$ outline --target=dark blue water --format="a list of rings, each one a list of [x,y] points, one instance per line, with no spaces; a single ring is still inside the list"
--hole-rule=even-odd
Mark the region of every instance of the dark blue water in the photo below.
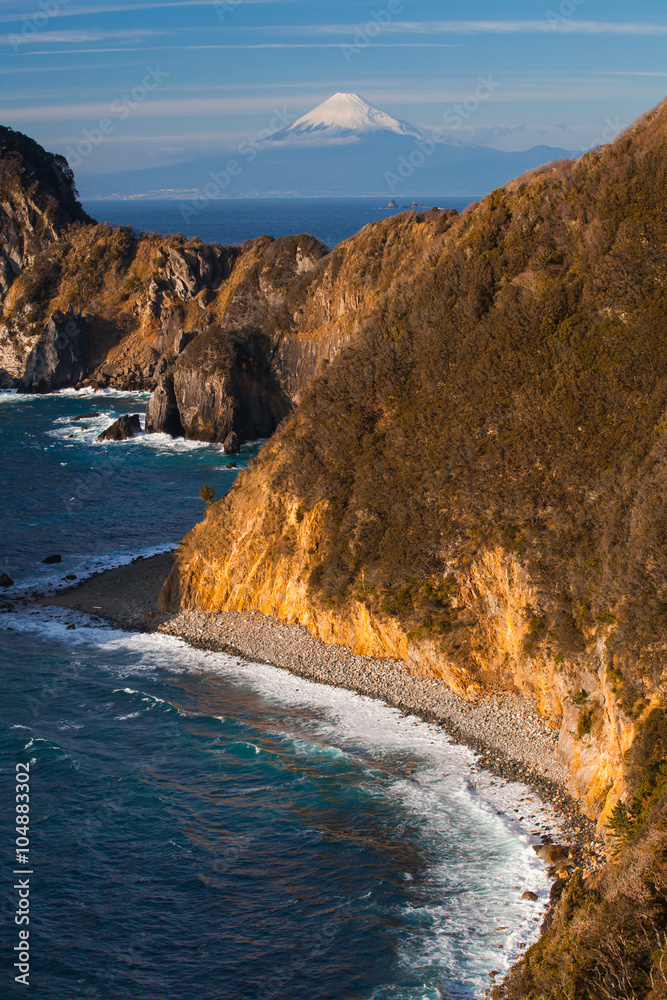
[[[209,202],[199,211],[192,211],[192,203],[166,200],[85,201],[84,207],[94,219],[114,225],[131,225],[137,232],[182,233],[188,237],[199,237],[205,242],[232,244],[263,235],[277,237],[309,233],[331,248],[354,234],[367,224],[410,209],[413,200],[397,198],[398,208],[389,210],[387,199],[374,198],[341,199],[331,198],[295,199],[285,198],[277,199],[260,198],[256,199],[223,199]],[[421,200],[424,207],[456,208],[459,212],[472,202],[471,198],[430,198]]]
[[[238,470],[259,450],[259,444],[243,446],[241,456],[225,456],[222,446],[172,439],[165,435],[143,435],[125,442],[96,442],[97,435],[123,413],[139,413],[143,422],[148,394],[68,392],[43,396],[0,395],[0,466],[6,473],[3,486],[3,540],[0,555],[0,572],[6,572],[20,587],[62,580],[67,575],[118,563],[175,545],[203,515],[205,507],[198,493],[203,485],[210,485],[219,497],[230,489]],[[54,553],[62,554],[64,562],[55,567],[42,565],[43,558]]]
[[[119,632],[74,611],[16,606],[0,615],[0,728],[2,872],[0,998],[30,994],[36,1000],[191,1000],[419,1000],[482,997],[492,970],[502,971],[536,934],[540,912],[519,900],[525,887],[549,895],[544,868],[528,845],[527,832],[537,823],[538,803],[520,805],[525,824],[505,818],[528,791],[477,772],[471,752],[450,744],[440,731],[368,699],[305,681],[273,668],[190,649],[178,639]],[[221,449],[157,439],[98,445],[95,433],[119,413],[138,410],[139,397],[66,393],[48,397],[0,397],[4,566],[21,586],[43,572],[37,560],[50,551],[62,551],[65,566],[81,574],[97,560],[109,563],[178,539],[202,514],[199,486],[209,484],[222,494],[235,475]],[[15,764],[30,762],[30,883],[30,989],[14,984],[15,907]],[[75,422],[72,417],[95,410],[104,415]]]

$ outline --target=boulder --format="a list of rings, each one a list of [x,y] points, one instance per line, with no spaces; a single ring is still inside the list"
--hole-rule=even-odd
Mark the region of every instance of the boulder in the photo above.
[[[43,564],[57,564],[62,562],[62,556],[59,554],[53,554],[48,556],[44,559],[42,561]]]
[[[534,847],[534,851],[539,857],[550,865],[554,865],[566,860],[568,858],[569,848],[561,845],[553,844],[544,844]]]
[[[88,341],[86,325],[80,314],[75,314],[71,306],[66,313],[59,312],[53,313],[46,323],[43,332],[27,357],[24,376],[20,384],[21,391],[29,393],[46,393],[74,385],[82,380],[85,374],[88,349]]]
[[[531,891],[526,891],[522,894],[521,899],[528,901],[534,901],[532,902],[538,901],[538,896],[535,892]]]
[[[237,434],[233,431],[228,434],[223,443],[223,447],[226,454],[235,455],[240,453],[240,443]]]
[[[0,574],[0,587],[6,588],[12,586],[13,586],[13,580],[5,573]]]
[[[122,441],[134,437],[141,432],[140,418],[138,414],[125,414],[118,419],[108,428],[99,435],[97,441]]]

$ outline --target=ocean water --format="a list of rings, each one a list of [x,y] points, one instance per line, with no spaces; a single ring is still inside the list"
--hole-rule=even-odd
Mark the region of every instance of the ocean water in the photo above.
[[[94,618],[63,609],[26,607],[19,602],[0,616],[2,821],[4,886],[0,899],[0,997],[20,996],[25,987],[14,983],[15,908],[15,765],[30,762],[29,876],[30,882],[30,990],[35,1000],[186,1000],[431,1000],[479,997],[536,936],[550,890],[545,868],[531,849],[531,832],[557,829],[557,817],[526,788],[478,771],[472,752],[451,743],[441,730],[366,698],[301,679],[268,666],[195,650],[173,637],[122,632]],[[175,543],[204,511],[197,492],[204,483],[224,494],[237,472],[219,447],[142,436],[130,442],[97,444],[99,430],[122,412],[138,412],[146,400],[139,394],[66,392],[43,397],[0,395],[0,460],[2,464],[3,568],[17,583],[5,596],[63,584],[63,575],[84,574]],[[43,567],[40,559],[54,551],[63,554],[63,564]],[[537,905],[520,900],[525,888],[540,894]],[[234,460],[245,464],[257,445]]]
[[[412,199],[398,197],[396,209],[388,209],[388,199],[376,198],[336,199],[330,198],[292,199],[288,198],[224,199],[209,202],[199,210],[193,210],[192,203],[173,200],[148,200],[96,201],[84,202],[84,208],[96,220],[114,225],[131,225],[137,232],[182,233],[190,238],[198,237],[207,242],[234,244],[263,235],[277,237],[307,233],[313,235],[331,249],[360,230],[365,225],[411,208]],[[474,200],[470,198],[421,198],[420,203],[428,209],[434,206],[461,211]]]

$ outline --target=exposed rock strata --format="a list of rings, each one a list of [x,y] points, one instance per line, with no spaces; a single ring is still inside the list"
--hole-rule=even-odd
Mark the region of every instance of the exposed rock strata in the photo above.
[[[30,351],[25,363],[25,373],[20,384],[21,392],[45,393],[72,386],[80,382],[85,375],[88,350],[88,340],[87,325],[81,315],[75,314],[71,307],[66,313],[55,313],[48,320],[41,335]]]
[[[149,430],[221,443],[232,432],[242,441],[270,435],[293,408],[316,373],[351,340],[388,287],[408,281],[413,263],[425,255],[443,219],[417,220],[411,215],[372,225],[332,252],[310,236],[253,239],[240,247],[223,247],[181,237],[135,236],[131,230],[91,224],[67,232],[63,220],[76,217],[70,196],[61,219],[29,246],[14,253],[21,276],[9,288],[0,314],[0,386],[22,386],[25,391],[47,391],[65,384],[155,391],[146,422]],[[64,354],[55,373],[55,358],[45,361],[44,328],[50,317],[71,312],[88,324],[85,342],[67,376]],[[12,246],[17,242],[12,234],[29,232],[28,209],[3,222]],[[34,194],[50,205],[51,191],[41,173]],[[37,363],[44,369],[44,378],[34,375]],[[64,166],[54,177],[71,177]]]

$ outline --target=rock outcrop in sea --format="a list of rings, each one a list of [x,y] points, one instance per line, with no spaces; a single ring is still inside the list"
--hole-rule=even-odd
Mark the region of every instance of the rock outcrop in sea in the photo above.
[[[110,425],[109,427],[98,435],[97,441],[123,441],[134,437],[141,433],[140,414],[124,414]]]

